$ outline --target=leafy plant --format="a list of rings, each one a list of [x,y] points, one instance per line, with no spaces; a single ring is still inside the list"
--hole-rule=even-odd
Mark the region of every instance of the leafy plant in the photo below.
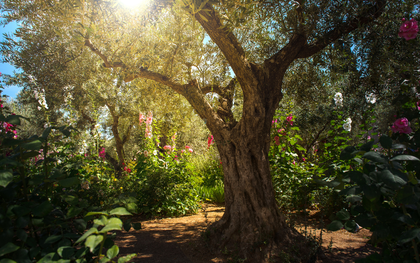
[[[416,149],[419,144],[420,132],[418,131],[412,136],[401,134],[394,134],[395,143],[390,137],[383,134],[380,138],[380,144],[384,148],[383,152],[371,151],[375,141],[370,141],[357,149],[351,146],[347,147],[341,154],[341,160],[348,161],[352,168],[343,172],[342,182],[346,182],[346,187],[339,192],[352,204],[348,209],[338,212],[334,221],[327,227],[331,230],[338,230],[344,227],[349,231],[354,231],[359,225],[372,231],[371,243],[382,245],[382,255],[374,254],[361,262],[377,262],[378,258],[387,262],[409,262],[414,258],[420,263],[418,254],[420,226],[420,199],[419,170],[420,166],[418,157],[408,153],[405,149]],[[401,141],[406,142],[401,145]]]
[[[155,151],[156,155],[152,154],[149,156],[142,154],[138,155],[137,159],[136,174],[139,186],[139,191],[137,196],[139,211],[148,214],[155,215],[178,216],[196,212],[198,208],[198,196],[191,183],[189,174],[186,171],[184,159],[179,159],[176,155],[175,151],[171,152],[158,153]]]
[[[0,254],[1,262],[77,262],[108,262],[117,254],[118,249],[106,236],[108,231],[120,230],[123,225],[120,219],[116,218],[101,217],[100,221],[95,221],[93,226],[96,230],[88,229],[86,233],[96,233],[96,237],[88,237],[84,245],[78,245],[91,220],[89,212],[98,208],[91,205],[81,186],[82,182],[78,173],[79,163],[75,162],[59,163],[61,155],[48,149],[55,149],[53,139],[62,140],[71,135],[71,127],[48,127],[41,136],[33,136],[27,139],[15,137],[15,133],[4,130],[0,133],[1,146],[0,151]],[[6,123],[18,129],[22,116],[12,115],[5,116],[3,110],[0,114],[0,121],[2,125]],[[125,210],[118,208],[111,211],[109,215],[117,215],[128,214]],[[101,257],[97,243],[103,247],[108,248],[107,257]],[[119,262],[127,262],[133,255],[120,258]],[[131,224],[125,223],[124,228],[131,229]],[[63,135],[54,134],[54,129],[58,130]],[[88,213],[89,217],[82,217],[82,213]],[[64,145],[61,150],[70,149]],[[104,227],[98,230],[99,225]]]

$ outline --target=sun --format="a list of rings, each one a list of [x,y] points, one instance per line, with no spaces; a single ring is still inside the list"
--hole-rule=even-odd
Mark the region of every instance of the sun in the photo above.
[[[151,0],[119,0],[124,7],[129,8],[135,8],[144,5],[145,5]]]

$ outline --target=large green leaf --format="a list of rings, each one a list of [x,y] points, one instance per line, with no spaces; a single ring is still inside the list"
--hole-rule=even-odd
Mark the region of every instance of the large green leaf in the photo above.
[[[104,211],[101,211],[97,212],[89,212],[84,216],[87,217],[97,215],[108,215],[108,213]]]
[[[0,257],[7,254],[15,251],[19,249],[20,247],[10,242],[7,243],[3,246],[0,248]]]
[[[76,216],[84,209],[76,207],[74,207],[74,206],[70,208],[67,213],[67,218],[71,218]]]
[[[124,263],[128,262],[133,258],[137,256],[136,254],[130,254],[123,257],[121,257],[118,259],[118,263]]]
[[[393,142],[391,138],[386,135],[383,135],[381,136],[379,141],[382,147],[386,149],[391,149],[392,145]]]
[[[349,160],[353,158],[357,152],[356,148],[353,146],[349,146],[347,147],[341,152],[340,157],[341,160]]]
[[[353,220],[348,220],[344,225],[344,226],[347,231],[352,232],[356,231],[356,226],[357,226],[355,221]]]
[[[107,251],[107,256],[110,260],[111,259],[115,257],[119,254],[119,247],[116,245],[113,246],[109,249]]]
[[[21,144],[20,146],[25,149],[28,150],[38,151],[40,150],[42,146],[42,142],[39,140],[35,140],[25,143]]]
[[[338,212],[337,213],[336,215],[338,219],[345,221],[350,219],[350,215],[348,211],[342,210]]]
[[[18,263],[16,261],[9,259],[4,258],[0,260],[0,263]]]
[[[362,173],[358,171],[351,171],[347,174],[349,174],[350,179],[359,185],[363,185],[371,183],[368,177]]]
[[[390,160],[393,161],[420,161],[417,157],[410,155],[399,155],[394,157]]]
[[[48,137],[52,129],[52,127],[47,127],[49,128],[46,128],[43,132],[41,137],[46,140]]]
[[[121,230],[122,226],[123,225],[113,224],[108,224],[103,228],[101,229],[99,233],[106,233],[110,231],[117,230]]]
[[[374,162],[379,163],[385,163],[383,164],[387,163],[387,159],[383,157],[378,153],[374,152],[368,152],[363,155],[363,158],[365,158]]]
[[[6,187],[11,181],[12,183],[13,177],[13,171],[11,170],[0,170],[0,186]]]
[[[338,220],[336,220],[332,221],[327,227],[327,230],[334,231],[336,231],[342,229],[344,225],[343,224],[342,222]]]
[[[98,226],[103,226],[107,224],[108,223],[108,219],[105,215],[101,215],[101,217],[99,218],[94,220],[94,224],[96,224]]]
[[[112,210],[109,212],[111,216],[112,215],[132,215],[131,213],[126,210],[127,209],[123,207],[119,207],[117,208],[116,208]]]
[[[21,124],[20,117],[23,117],[19,115],[9,115],[6,119],[5,121],[11,124],[15,125],[19,125]]]
[[[375,143],[375,141],[373,140],[370,141],[362,145],[359,150],[362,151],[366,152],[370,151],[373,146]]]
[[[97,246],[102,242],[103,238],[103,236],[101,235],[92,235],[87,238],[85,243],[86,247],[89,247],[91,252],[93,252],[93,251],[96,247]]]
[[[420,229],[418,228],[414,228],[407,231],[403,232],[399,239],[400,242],[402,243],[406,243],[410,241],[418,236],[420,236]]]
[[[63,238],[61,235],[54,235],[50,236],[45,240],[45,244],[52,244],[57,242]]]
[[[91,228],[80,237],[75,243],[78,243],[84,240],[89,236],[92,234],[98,234],[98,232],[97,228],[91,227],[93,228]]]
[[[73,247],[69,246],[62,246],[57,249],[57,253],[63,258],[66,259],[70,259],[70,258],[76,251]]]
[[[382,170],[380,176],[381,180],[388,186],[394,189],[397,189],[406,184],[406,183],[403,179],[398,176],[393,174],[391,171],[387,170]]]

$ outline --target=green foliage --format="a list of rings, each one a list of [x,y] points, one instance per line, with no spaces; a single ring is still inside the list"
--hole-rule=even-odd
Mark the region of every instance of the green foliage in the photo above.
[[[329,225],[329,230],[337,230],[343,227],[349,231],[353,231],[357,229],[356,223],[363,227],[371,230],[373,234],[370,242],[382,245],[381,257],[389,262],[400,262],[414,258],[419,248],[420,216],[420,183],[419,176],[420,166],[417,152],[411,152],[411,148],[418,149],[420,131],[418,130],[412,137],[404,134],[394,134],[394,140],[385,135],[381,135],[380,142],[384,149],[380,151],[373,147],[373,143],[369,142],[357,148],[348,146],[342,155],[342,159],[349,162],[351,169],[343,172],[342,180],[346,186],[340,193],[352,204],[347,210],[343,210],[336,214],[336,220]],[[377,255],[368,257],[364,262],[374,262]]]
[[[94,220],[92,225],[93,214],[88,212],[98,209],[89,203],[80,186],[80,178],[78,174],[78,163],[67,160],[60,164],[62,155],[58,153],[48,154],[49,149],[57,149],[54,145],[54,139],[63,141],[70,133],[70,129],[66,127],[46,128],[41,136],[36,136],[26,139],[13,139],[14,133],[2,131],[0,135],[1,144],[0,153],[0,163],[1,167],[0,180],[0,257],[2,262],[99,262],[108,262],[118,254],[118,247],[114,245],[111,236],[106,236],[109,231],[120,230],[124,224],[117,216],[130,214],[123,208],[115,209],[109,212],[95,212],[101,214],[100,218]],[[2,125],[7,122],[18,128],[20,116],[12,115],[5,116],[3,111],[0,115],[0,120]],[[61,144],[62,154],[71,148]],[[132,254],[122,258],[125,262],[136,255]],[[101,255],[102,248],[108,249],[106,257]],[[40,157],[40,151],[44,157],[37,161],[34,159]],[[124,229],[130,229],[131,225],[126,223]],[[82,246],[76,245],[85,239]],[[58,131],[63,134],[59,136]]]
[[[270,148],[269,157],[275,193],[278,204],[281,209],[287,211],[305,209],[311,207],[316,207],[320,209],[325,209],[336,205],[333,192],[329,188],[317,185],[314,181],[324,174],[327,169],[322,167],[322,163],[318,165],[319,154],[312,156],[306,153],[306,149],[301,146],[302,139],[299,134],[300,129],[293,125],[293,117],[291,114],[287,117],[283,112],[279,111],[275,119],[272,124],[272,143]]]
[[[223,170],[219,155],[215,146],[216,145],[211,145],[204,154],[191,156],[188,160],[187,168],[189,173],[190,173],[195,181],[197,192],[201,199],[206,202],[224,203],[224,177]]]
[[[218,203],[220,204],[225,202],[224,195],[224,185],[222,181],[218,181],[215,185],[211,186],[207,186],[203,185],[197,187],[197,192],[201,199],[206,202],[211,202]]]
[[[198,208],[198,197],[196,191],[193,189],[190,177],[185,168],[185,157],[182,156],[178,157],[175,151],[159,152],[155,150],[146,155],[142,153],[137,156],[137,164],[135,168],[138,185],[138,195],[137,197],[139,212],[153,215],[168,216],[178,216],[196,212]],[[184,154],[189,155],[189,152]]]

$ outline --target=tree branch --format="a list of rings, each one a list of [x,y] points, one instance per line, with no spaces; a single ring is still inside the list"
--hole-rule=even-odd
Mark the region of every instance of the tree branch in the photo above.
[[[95,47],[93,45],[90,40],[91,39],[85,39],[85,46],[89,47],[91,50],[93,52],[99,56],[104,62],[104,66],[107,68],[113,68],[120,67],[124,68],[126,67],[124,63],[120,62],[115,62],[113,63],[109,62],[107,57]]]
[[[296,58],[305,58],[309,57],[318,52],[342,36],[356,29],[362,25],[365,25],[371,22],[382,14],[387,1],[385,0],[377,0],[375,5],[371,6],[367,11],[361,14],[354,19],[346,23],[342,23],[337,26],[333,29],[328,32],[321,38],[311,44],[306,44],[297,55]]]
[[[233,71],[241,84],[253,82],[255,81],[255,77],[245,56],[245,52],[235,36],[221,21],[213,7],[209,4],[206,4],[202,10],[194,15],[196,19],[201,25],[210,37],[216,44],[222,52],[228,61]],[[245,84],[241,86],[245,89]]]

